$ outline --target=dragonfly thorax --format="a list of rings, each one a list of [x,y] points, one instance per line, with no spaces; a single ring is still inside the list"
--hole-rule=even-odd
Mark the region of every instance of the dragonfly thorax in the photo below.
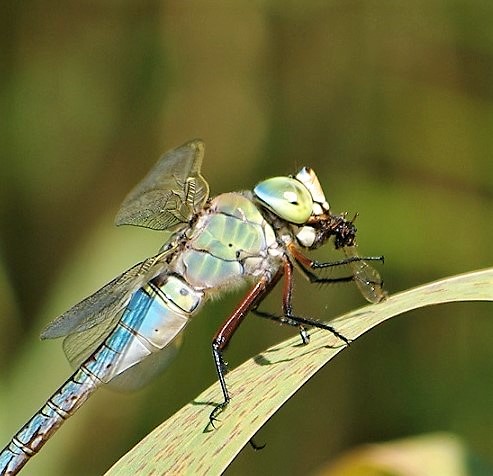
[[[278,244],[274,231],[264,218],[255,204],[246,196],[240,193],[224,193],[212,199],[208,208],[202,211],[190,232],[184,250],[178,254],[172,266],[190,285],[207,293],[212,293],[241,284],[246,280],[262,275],[277,265],[275,257]]]

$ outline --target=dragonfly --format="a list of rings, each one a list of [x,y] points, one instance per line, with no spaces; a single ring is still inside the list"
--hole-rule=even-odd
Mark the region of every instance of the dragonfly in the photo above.
[[[315,171],[305,166],[293,176],[278,176],[261,181],[250,191],[224,193],[210,199],[208,183],[201,174],[205,146],[198,138],[165,153],[147,175],[126,197],[116,217],[116,225],[133,225],[166,232],[168,238],[157,254],[137,264],[52,321],[41,334],[42,339],[64,337],[63,346],[67,358],[76,370],[17,433],[0,453],[0,475],[15,475],[33,457],[65,421],[103,384],[125,387],[139,387],[168,365],[181,343],[183,331],[209,298],[243,285],[249,285],[249,291],[212,338],[212,354],[223,398],[208,417],[212,426],[231,399],[225,377],[227,369],[223,354],[232,336],[249,312],[297,328],[304,344],[309,342],[308,329],[319,328],[330,332],[347,345],[351,341],[327,323],[295,314],[292,303],[294,270],[298,270],[312,283],[354,282],[368,302],[379,303],[386,295],[379,273],[368,263],[384,257],[360,257],[356,251],[354,219],[348,219],[346,214],[332,214]],[[338,261],[326,262],[313,260],[304,254],[330,242],[345,255]],[[260,303],[282,279],[282,311],[277,314],[259,310]],[[346,277],[322,277],[321,270],[342,266],[350,270]]]

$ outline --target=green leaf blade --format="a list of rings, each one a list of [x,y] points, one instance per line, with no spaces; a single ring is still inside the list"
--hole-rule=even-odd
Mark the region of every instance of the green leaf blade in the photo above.
[[[221,420],[217,429],[207,431],[209,412],[223,399],[218,383],[212,386],[153,431],[115,464],[105,475],[110,476],[134,474],[145,475],[168,474],[219,474],[223,472],[248,441],[293,394],[323,366],[346,347],[336,337],[325,331],[317,330],[311,333],[311,343],[303,347],[298,336],[274,346],[243,364],[227,375],[227,382],[232,395],[232,402],[220,416]],[[385,301],[358,309],[330,322],[344,336],[353,340],[388,319],[412,310],[427,306],[456,301],[493,301],[493,268],[484,270],[463,274],[431,283],[391,296]]]

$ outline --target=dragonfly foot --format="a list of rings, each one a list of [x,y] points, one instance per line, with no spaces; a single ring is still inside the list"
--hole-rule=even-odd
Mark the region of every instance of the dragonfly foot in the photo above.
[[[336,331],[333,328],[329,331],[334,335],[340,340],[346,344],[346,346],[349,346],[351,343],[352,341],[353,340]]]
[[[215,423],[220,421],[217,417],[227,406],[229,404],[229,400],[227,400],[222,403],[215,406],[209,417],[209,422],[211,426],[215,429],[217,428],[215,424]]]
[[[307,330],[304,326],[300,326],[300,331],[299,331],[302,342],[302,345],[308,345],[310,341],[310,336]]]

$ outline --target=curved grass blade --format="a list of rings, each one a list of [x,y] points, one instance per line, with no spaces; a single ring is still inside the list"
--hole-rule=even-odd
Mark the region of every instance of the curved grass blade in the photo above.
[[[336,338],[323,331],[313,331],[309,346],[299,346],[299,336],[274,346],[230,372],[227,377],[233,398],[230,404],[221,416],[221,422],[216,431],[206,427],[210,411],[221,398],[220,387],[216,383],[153,431],[124,456],[107,472],[106,476],[137,474],[141,475],[160,474],[221,474],[243,447],[267,420],[311,377],[324,365],[346,347],[340,345]],[[331,322],[338,331],[353,340],[382,322],[411,310],[431,305],[457,301],[493,301],[493,268],[447,278],[388,297],[386,301],[361,308],[347,314]]]

